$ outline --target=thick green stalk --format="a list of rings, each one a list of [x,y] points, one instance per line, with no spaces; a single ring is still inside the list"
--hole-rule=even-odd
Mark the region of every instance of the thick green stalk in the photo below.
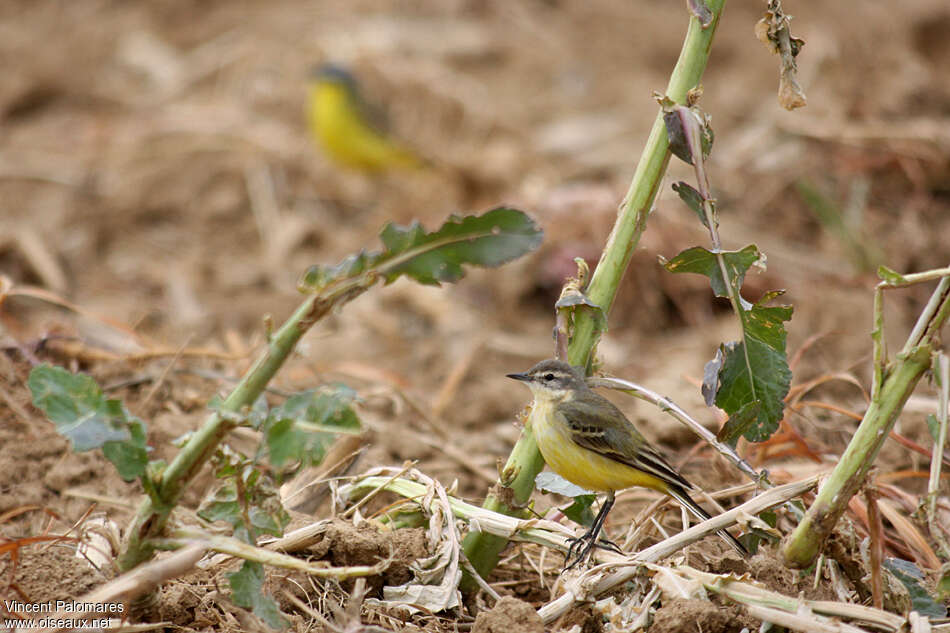
[[[668,164],[670,153],[663,112],[659,111],[616,222],[586,291],[590,300],[608,313],[616,295],[621,280],[642,233]],[[526,427],[514,448],[502,474],[502,479],[486,499],[484,507],[509,515],[518,512],[533,491],[535,478],[544,464],[531,430]],[[688,30],[679,58],[671,76],[666,95],[677,103],[685,103],[688,92],[698,86],[707,63],[712,42],[725,0],[707,0],[707,5],[713,14],[712,23],[704,29],[695,17],[690,18]],[[575,310],[574,332],[568,348],[568,360],[575,365],[587,365],[601,333],[598,329],[596,320],[589,310]],[[507,542],[504,538],[478,532],[469,532],[463,544],[465,553],[482,576],[491,572]],[[472,589],[476,586],[471,579],[465,578],[462,589]]]
[[[157,481],[155,498],[148,496],[144,499],[126,534],[125,549],[118,559],[118,566],[123,572],[152,557],[154,549],[149,541],[161,535],[171,512],[190,482],[214,452],[222,440],[237,424],[236,419],[228,419],[228,413],[240,414],[243,409],[252,405],[293,350],[300,338],[333,304],[310,295],[274,335],[267,348],[220,407],[220,411],[211,414],[161,474]]]
[[[910,340],[917,341],[914,346],[901,352],[886,372],[882,384],[840,460],[821,488],[815,500],[800,523],[783,545],[783,555],[787,564],[793,567],[806,568],[814,561],[838,520],[847,508],[849,500],[862,486],[875,459],[918,381],[931,364],[931,354],[940,329],[950,316],[950,277],[944,277],[935,291],[931,302],[935,308],[919,334],[912,334]]]
[[[589,299],[608,313],[616,295],[619,284],[646,225],[646,221],[662,182],[670,156],[668,139],[662,109],[657,116],[627,193],[619,215],[586,291]],[[666,96],[680,104],[684,104],[688,92],[698,86],[708,61],[709,53],[725,0],[706,2],[713,15],[713,22],[704,30],[695,17],[690,19],[688,31],[678,60],[668,85]],[[587,311],[580,310],[575,313],[574,335],[569,346],[569,361],[576,365],[586,364],[600,335],[594,316]]]

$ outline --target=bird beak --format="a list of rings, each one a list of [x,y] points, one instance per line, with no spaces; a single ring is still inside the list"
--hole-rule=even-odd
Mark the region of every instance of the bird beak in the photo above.
[[[507,377],[517,380],[527,382],[531,380],[530,376],[524,373],[514,373],[510,374],[507,374]]]

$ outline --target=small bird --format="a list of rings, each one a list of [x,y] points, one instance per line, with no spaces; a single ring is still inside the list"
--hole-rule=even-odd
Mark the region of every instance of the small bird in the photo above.
[[[545,462],[556,472],[572,483],[588,490],[606,492],[607,498],[589,531],[572,543],[565,562],[569,562],[577,547],[577,559],[565,568],[570,569],[590,554],[614,500],[615,492],[634,486],[645,487],[670,495],[700,520],[710,519],[710,515],[690,497],[686,490],[695,488],[661,456],[616,406],[589,388],[582,371],[563,361],[551,359],[542,361],[524,373],[507,374],[509,378],[525,382],[532,392],[534,399],[528,421]],[[717,533],[742,556],[749,556],[748,550],[726,530]],[[607,547],[620,551],[615,545],[607,541]]]
[[[313,138],[333,160],[345,166],[369,172],[379,172],[391,169],[411,169],[421,167],[424,162],[412,152],[384,132],[378,115],[374,115],[369,105],[362,100],[356,81],[351,74],[339,66],[328,64],[316,68],[311,73],[308,92],[307,120]]]

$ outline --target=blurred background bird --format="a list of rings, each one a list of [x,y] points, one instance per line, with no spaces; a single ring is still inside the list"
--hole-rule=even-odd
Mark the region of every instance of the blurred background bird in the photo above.
[[[310,75],[307,111],[308,124],[315,141],[332,160],[344,166],[370,172],[380,172],[395,169],[414,169],[424,166],[424,161],[401,143],[386,133],[382,117],[362,99],[355,78],[345,69],[337,65],[327,64],[315,68]]]

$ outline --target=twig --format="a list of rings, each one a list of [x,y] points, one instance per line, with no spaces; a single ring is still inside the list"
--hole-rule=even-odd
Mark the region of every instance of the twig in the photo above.
[[[623,391],[657,406],[662,411],[670,415],[686,426],[712,446],[723,456],[753,481],[764,488],[772,487],[765,473],[758,472],[747,462],[730,446],[719,441],[714,434],[684,411],[670,399],[633,382],[611,377],[593,377],[586,380],[591,387],[603,387]]]
[[[328,567],[325,563],[313,564],[299,558],[248,544],[236,538],[217,535],[211,535],[192,529],[176,529],[171,538],[155,539],[153,544],[158,549],[176,549],[194,544],[200,545],[206,550],[211,550],[237,558],[281,568],[300,571],[321,578],[333,578],[339,580],[355,577],[378,575],[389,567],[391,560],[383,560],[375,565],[367,566]]]
[[[183,575],[191,571],[207,550],[206,544],[196,543],[187,546],[162,559],[150,562],[107,583],[87,594],[75,600],[74,605],[83,605],[83,611],[62,611],[50,616],[50,620],[59,620],[72,622],[94,618],[101,618],[104,614],[95,612],[93,604],[107,604],[126,603],[156,588],[166,581]],[[47,632],[75,628],[75,626],[41,629],[37,630]]]
[[[346,510],[340,517],[344,519],[354,514],[357,510],[382,491],[388,483],[402,476],[414,466],[416,462],[406,462],[403,467],[392,476],[388,482],[381,484],[360,499],[361,500]]]
[[[189,334],[173,355],[146,395],[138,405],[139,410],[144,413],[146,406],[155,395],[167,377],[169,373],[181,357],[191,340],[193,335]]]
[[[704,572],[685,566],[677,566],[673,571],[689,579],[701,582],[706,589],[745,606],[757,606],[776,609],[788,613],[813,612],[832,617],[841,617],[868,623],[886,630],[900,631],[908,621],[903,617],[883,610],[856,604],[830,601],[808,600],[797,597],[790,597],[728,575],[720,575]],[[861,630],[853,628],[837,630]]]
[[[591,599],[629,580],[637,574],[642,564],[655,562],[680,550],[688,544],[731,525],[741,516],[755,515],[765,510],[782,504],[814,487],[819,479],[815,476],[805,480],[775,487],[724,513],[711,518],[639,552],[631,557],[624,557],[610,552],[598,553],[599,557],[608,560],[608,564],[592,568],[573,581],[566,584],[565,593],[537,610],[545,623],[555,620],[572,607],[575,603]],[[607,571],[618,564],[622,566],[615,571]]]

